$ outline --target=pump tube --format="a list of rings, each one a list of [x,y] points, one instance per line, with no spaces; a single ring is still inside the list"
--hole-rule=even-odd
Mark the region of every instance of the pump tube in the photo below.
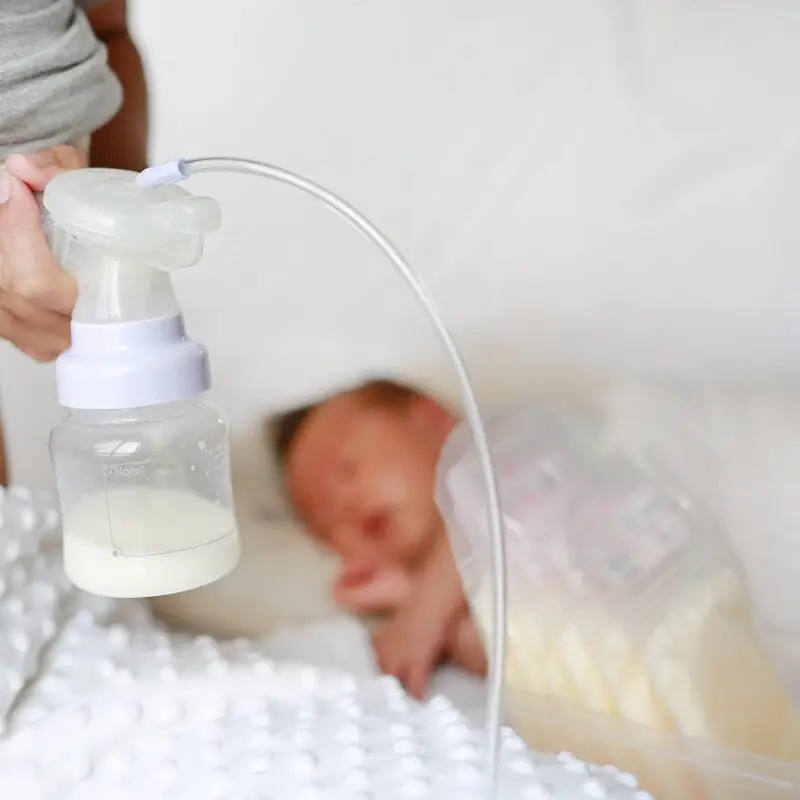
[[[140,173],[136,181],[140,187],[149,188],[182,181],[194,174],[205,172],[220,172],[246,174],[267,178],[290,186],[316,198],[354,227],[380,249],[410,286],[431,320],[453,364],[457,375],[462,403],[473,437],[486,489],[493,572],[492,602],[493,606],[486,717],[487,751],[487,798],[499,797],[499,772],[507,629],[507,570],[504,528],[497,478],[490,452],[488,440],[479,407],[465,363],[436,305],[421,281],[395,246],[364,216],[343,199],[321,186],[301,176],[270,164],[251,159],[212,157],[188,160],[176,159],[153,166]]]

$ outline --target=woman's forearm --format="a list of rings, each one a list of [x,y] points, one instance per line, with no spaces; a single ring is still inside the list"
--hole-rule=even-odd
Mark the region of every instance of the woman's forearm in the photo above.
[[[127,27],[125,3],[120,0],[108,0],[89,15],[95,32],[107,47],[110,68],[114,71],[123,87],[124,99],[120,110],[112,120],[92,136],[91,159],[92,166],[136,170],[141,170],[148,165],[147,153],[149,128],[148,98],[146,76],[141,57]]]

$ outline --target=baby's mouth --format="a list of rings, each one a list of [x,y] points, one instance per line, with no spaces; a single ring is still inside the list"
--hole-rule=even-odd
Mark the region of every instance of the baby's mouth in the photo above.
[[[392,518],[388,511],[381,511],[369,515],[363,522],[362,527],[365,534],[372,540],[381,540],[386,538],[390,530]]]

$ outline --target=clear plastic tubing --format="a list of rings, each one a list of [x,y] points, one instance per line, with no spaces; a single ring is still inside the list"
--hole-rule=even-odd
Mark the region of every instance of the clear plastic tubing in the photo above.
[[[487,755],[487,790],[489,799],[499,795],[499,760],[501,741],[507,619],[507,569],[503,519],[500,504],[498,483],[479,406],[463,359],[434,302],[401,253],[382,233],[359,212],[340,197],[311,181],[291,172],[257,160],[220,157],[187,160],[173,160],[146,169],[139,175],[138,184],[145,187],[177,182],[196,174],[206,172],[240,173],[264,177],[295,188],[319,200],[352,225],[383,252],[410,286],[430,318],[456,370],[464,412],[472,433],[486,486],[493,575],[492,598],[493,625],[491,635],[486,716]]]

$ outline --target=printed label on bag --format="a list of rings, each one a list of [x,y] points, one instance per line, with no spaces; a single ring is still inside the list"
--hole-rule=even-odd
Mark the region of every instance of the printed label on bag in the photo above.
[[[692,533],[691,520],[678,499],[649,485],[645,485],[620,492],[609,492],[598,498],[588,506],[583,505],[580,515],[569,515],[565,521],[565,534],[569,541],[569,561],[574,577],[573,582],[577,590],[584,588],[592,591],[625,590],[649,580],[653,573],[669,560],[689,546]]]
[[[608,560],[606,573],[611,584],[619,588],[640,581],[648,576],[669,558],[688,546],[690,534],[685,512],[675,499],[647,487],[625,498],[616,508],[607,509],[610,513],[605,533]]]

